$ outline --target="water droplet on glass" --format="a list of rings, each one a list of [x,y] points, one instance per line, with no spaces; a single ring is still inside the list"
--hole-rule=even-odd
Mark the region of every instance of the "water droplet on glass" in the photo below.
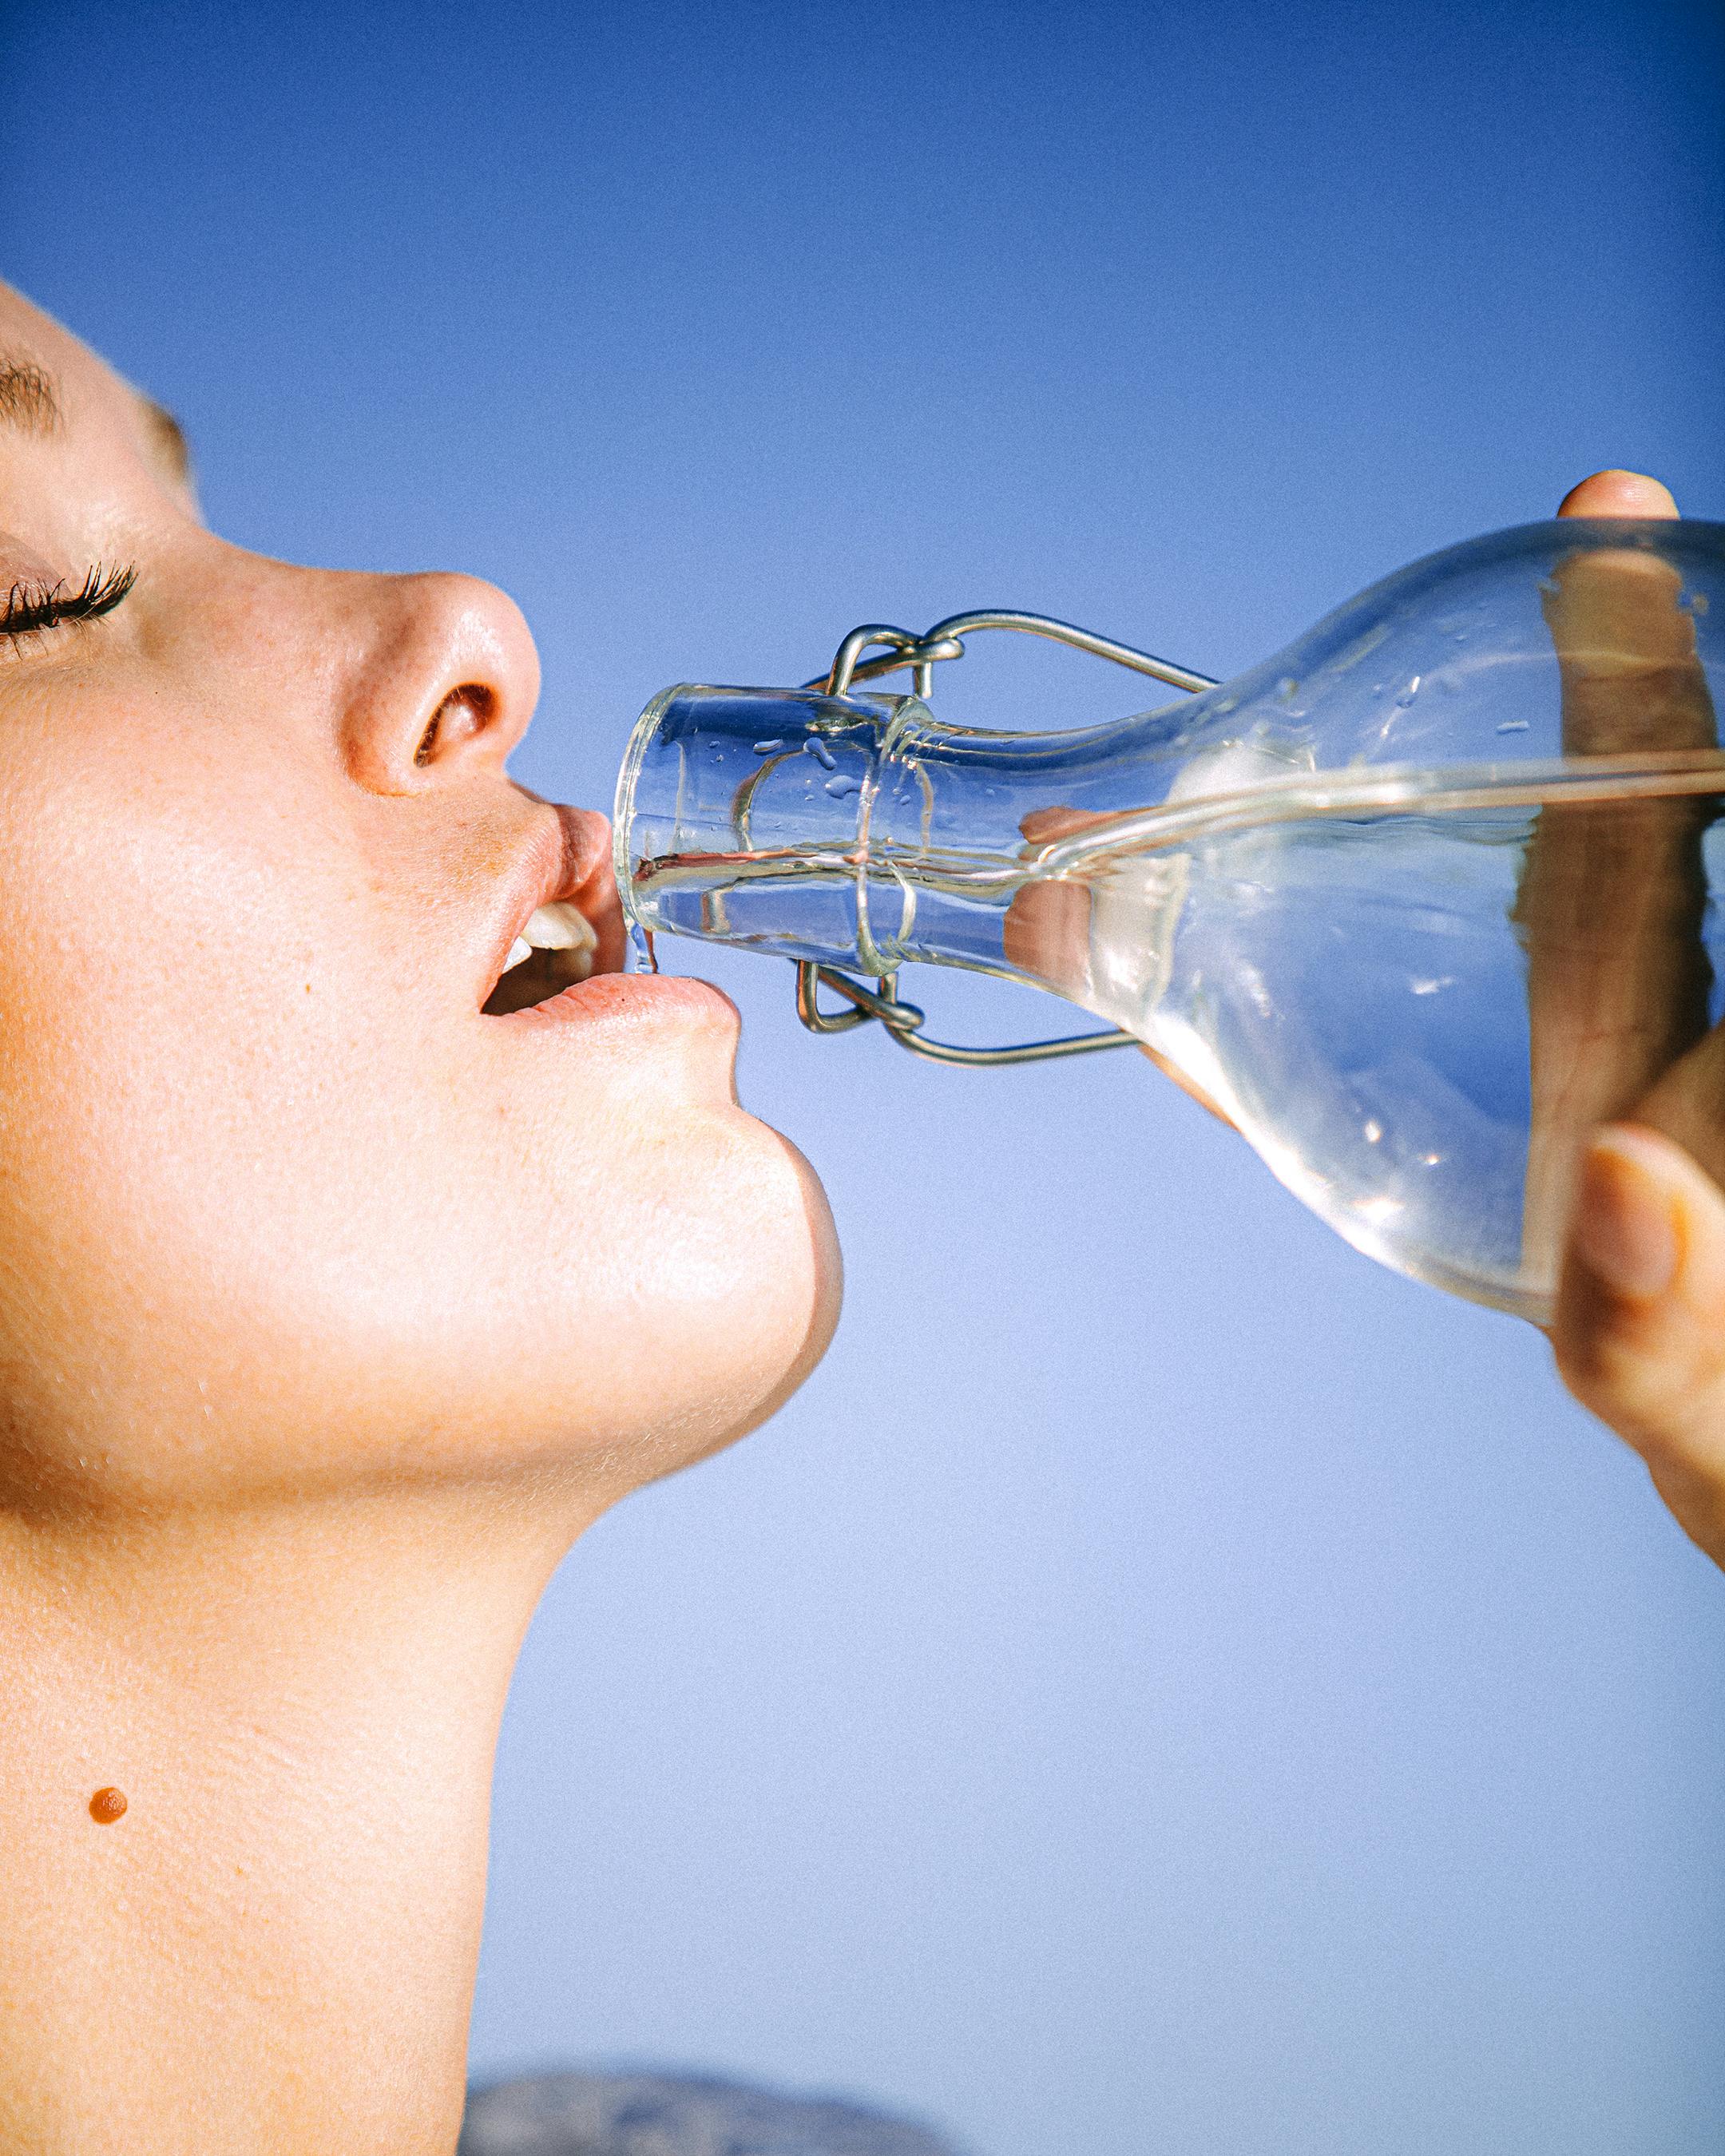
[[[825,743],[818,737],[811,736],[803,742],[804,751],[829,772],[836,769],[836,762]]]
[[[1530,722],[1524,719],[1506,721],[1498,724],[1495,731],[1501,735],[1529,730]]]
[[[784,745],[783,739],[766,739],[753,743],[753,752],[759,756],[766,756],[783,748]]]
[[[835,798],[842,798],[849,795],[860,793],[861,790],[861,780],[851,774],[842,774],[828,780],[824,787],[825,793]]]
[[[1420,690],[1422,677],[1416,675],[1395,700],[1398,708],[1406,708],[1414,701]]]

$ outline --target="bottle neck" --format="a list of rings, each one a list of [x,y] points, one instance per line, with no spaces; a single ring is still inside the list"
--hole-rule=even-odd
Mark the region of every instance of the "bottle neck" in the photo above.
[[[1059,932],[1060,916],[1088,895],[1050,885],[1032,893],[1046,850],[1121,807],[1121,762],[1131,756],[1138,798],[1162,790],[1144,768],[1147,733],[1142,718],[1059,734],[1004,733],[942,726],[916,697],[684,686],[659,697],[638,723],[619,783],[616,820],[617,872],[626,913],[640,930],[681,934],[866,974],[888,974],[910,961],[940,963],[1019,978],[1081,999],[1072,936]]]

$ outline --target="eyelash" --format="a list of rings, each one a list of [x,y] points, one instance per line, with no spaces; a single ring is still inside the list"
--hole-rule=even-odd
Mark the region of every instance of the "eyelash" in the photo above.
[[[99,562],[90,569],[80,588],[68,593],[64,580],[52,586],[13,583],[0,611],[0,635],[18,643],[29,635],[44,632],[69,623],[85,623],[100,619],[116,608],[136,583],[137,572],[135,565],[105,572]]]

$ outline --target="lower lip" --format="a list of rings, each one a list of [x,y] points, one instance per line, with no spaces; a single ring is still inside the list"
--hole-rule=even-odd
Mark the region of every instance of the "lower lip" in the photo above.
[[[741,1021],[732,1001],[712,984],[692,977],[646,973],[606,973],[571,986],[544,1002],[488,1022],[506,1026],[563,1029],[598,1025],[685,1029],[720,1026],[734,1034]]]

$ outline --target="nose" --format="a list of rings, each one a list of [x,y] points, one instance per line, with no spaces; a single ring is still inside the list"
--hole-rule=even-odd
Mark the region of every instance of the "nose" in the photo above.
[[[479,579],[457,574],[341,577],[345,619],[339,722],[341,753],[349,776],[368,791],[392,796],[436,789],[482,769],[498,770],[526,728],[537,699],[541,668],[532,636],[520,610],[502,591]]]

